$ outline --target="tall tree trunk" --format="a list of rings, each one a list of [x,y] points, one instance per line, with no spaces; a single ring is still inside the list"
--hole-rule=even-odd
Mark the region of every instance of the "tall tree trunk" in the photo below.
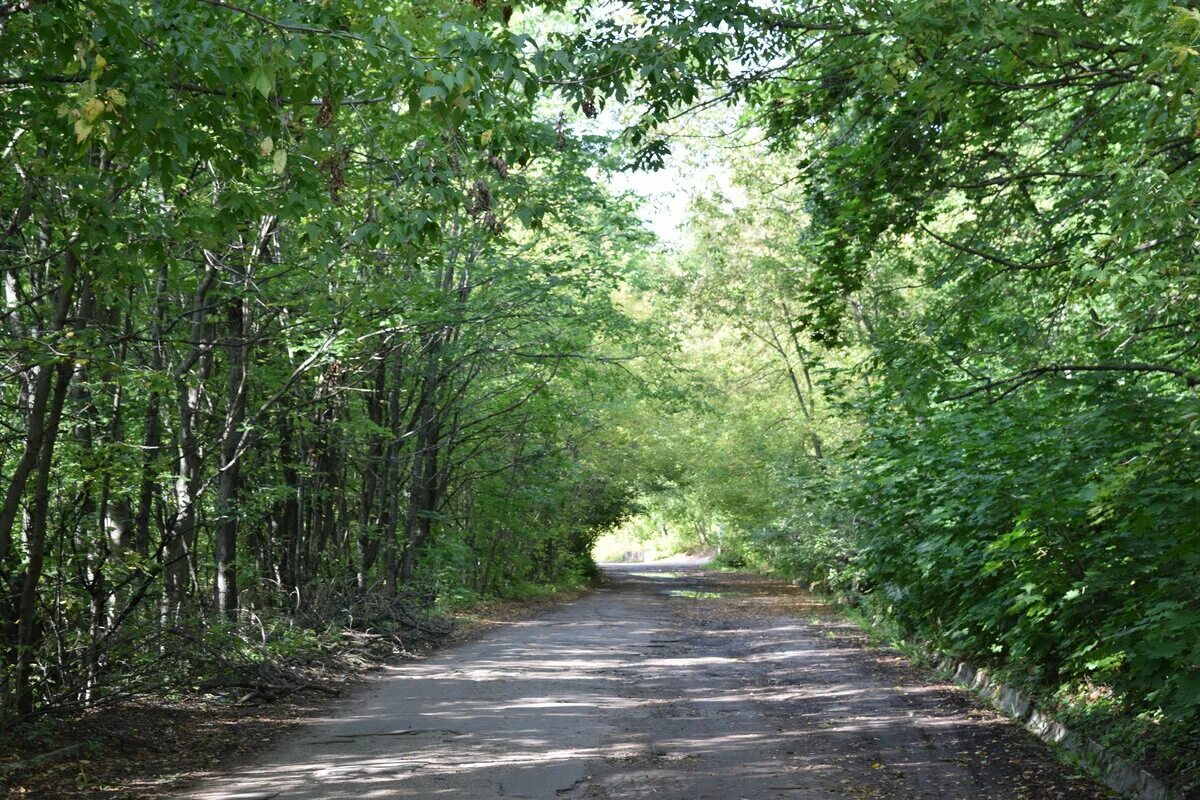
[[[436,509],[436,479],[438,467],[439,421],[437,399],[440,392],[440,364],[441,332],[427,336],[425,351],[426,361],[417,416],[417,425],[409,490],[409,498],[405,529],[406,533],[400,568],[399,582],[406,584],[410,582],[415,572],[416,553],[430,533],[432,516]]]
[[[17,655],[14,673],[14,693],[17,713],[25,718],[32,713],[34,704],[33,692],[29,682],[38,635],[36,624],[36,607],[45,551],[45,537],[49,514],[49,485],[53,463],[53,454],[67,393],[75,366],[69,361],[55,368],[55,386],[38,464],[38,469],[31,506],[29,531],[26,538],[27,564],[21,585],[19,604],[16,649]]]
[[[0,511],[0,579],[7,579],[6,564],[11,548],[13,527],[24,496],[28,480],[38,462],[44,439],[51,429],[46,423],[47,409],[56,373],[51,358],[45,358],[37,368],[37,375],[33,382],[23,451],[10,479]],[[55,332],[63,331],[73,301],[79,263],[73,251],[67,251],[61,283],[58,291],[51,330]]]
[[[279,565],[280,582],[284,590],[290,593],[296,591],[302,582],[300,538],[300,480],[296,465],[297,456],[292,439],[291,412],[284,406],[277,415],[277,426],[279,442],[279,454],[286,493],[277,505],[277,535],[282,544],[282,554]]]
[[[33,641],[35,637],[34,618],[38,583],[41,577],[53,450],[74,366],[71,361],[46,357],[40,360],[32,390],[23,451],[10,479],[0,511],[0,593],[3,597],[0,622],[4,625],[5,662],[14,667],[13,688],[9,696],[18,714],[27,715],[32,709],[33,698],[29,683]],[[23,575],[10,577],[8,566],[14,524],[35,467],[37,471],[26,537],[27,564]],[[50,329],[55,333],[63,330],[73,305],[79,268],[78,258],[73,250],[67,250]]]
[[[150,553],[150,527],[153,505],[161,490],[155,477],[162,444],[162,394],[156,387],[151,389],[147,401],[137,508],[134,523],[133,545],[136,552],[144,557]],[[153,323],[150,366],[155,374],[163,374],[165,367],[163,332],[167,310],[166,299],[168,268],[165,262],[160,266],[155,292],[155,314]]]
[[[373,384],[366,398],[366,408],[372,428],[368,436],[368,445],[364,464],[363,489],[361,494],[358,525],[356,585],[359,592],[363,592],[367,589],[368,576],[379,550],[379,516],[376,512],[377,498],[385,471],[383,431],[386,384],[388,368],[386,351],[382,350],[377,353]]]
[[[201,483],[202,455],[197,431],[202,387],[211,369],[211,344],[206,340],[208,326],[205,321],[207,295],[217,276],[217,264],[211,259],[206,259],[206,267],[195,291],[189,313],[191,318],[190,333],[191,348],[187,357],[172,372],[177,391],[178,443],[177,466],[174,487],[176,513],[164,551],[164,621],[169,624],[178,619],[186,601],[198,516],[198,506]]]
[[[400,489],[402,438],[402,423],[412,399],[411,394],[403,410],[400,401],[403,372],[403,362],[397,350],[392,367],[392,376],[388,399],[389,442],[386,453],[387,469],[384,485],[387,496],[386,516],[383,526],[383,540],[387,590],[390,595],[396,594],[399,576],[398,545],[397,539],[400,517]]]
[[[249,346],[244,295],[240,292],[226,303],[227,347],[226,417],[222,437],[220,468],[217,487],[217,515],[214,544],[215,577],[214,584],[214,600],[217,611],[231,618],[235,617],[238,609],[237,553],[241,480],[241,453],[245,438],[244,425],[246,408]]]

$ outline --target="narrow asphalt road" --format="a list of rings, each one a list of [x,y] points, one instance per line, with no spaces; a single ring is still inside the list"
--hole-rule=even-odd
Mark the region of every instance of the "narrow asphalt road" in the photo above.
[[[1038,741],[946,685],[934,684],[894,654],[869,647],[860,633],[799,591],[754,577],[708,573],[695,566],[612,566],[608,585],[533,621],[515,623],[421,661],[389,668],[339,706],[335,716],[311,722],[302,733],[232,774],[211,777],[179,796],[188,800],[431,798],[556,800],[592,798],[678,800],[816,800],[928,798],[1037,800],[1101,798],[1106,792],[1059,765]]]

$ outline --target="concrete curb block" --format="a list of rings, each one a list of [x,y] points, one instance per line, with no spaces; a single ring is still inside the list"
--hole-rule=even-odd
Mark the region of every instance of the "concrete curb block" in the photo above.
[[[946,656],[936,661],[938,670],[951,676],[955,682],[969,689],[1003,713],[1049,744],[1059,747],[1096,774],[1108,787],[1125,796],[1139,800],[1174,800],[1174,796],[1160,780],[1123,759],[1110,753],[1097,743],[1076,734],[1051,717],[1036,709],[1029,698],[1009,686],[993,681],[986,671],[977,669],[964,662],[956,662]]]

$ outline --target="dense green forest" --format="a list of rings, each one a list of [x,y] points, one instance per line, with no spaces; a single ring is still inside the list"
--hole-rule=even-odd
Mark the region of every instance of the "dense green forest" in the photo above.
[[[719,547],[725,563],[781,570],[870,606],[907,635],[1019,676],[1031,686],[1180,742],[1200,727],[1200,521],[1196,215],[1200,9],[1162,2],[664,2],[560,3],[225,0],[0,0],[0,268],[5,282],[0,347],[0,722],[164,688],[197,670],[194,643],[280,639],[390,603],[445,603],[585,579],[595,538],[620,526],[673,531],[685,546]],[[620,171],[701,169],[715,177],[694,196],[678,242],[656,243],[635,195],[616,190]]]

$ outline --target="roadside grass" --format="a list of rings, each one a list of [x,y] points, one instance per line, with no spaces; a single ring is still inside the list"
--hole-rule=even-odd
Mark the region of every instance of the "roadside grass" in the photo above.
[[[438,601],[437,607],[439,611],[452,617],[459,626],[488,625],[526,617],[546,607],[574,600],[598,584],[602,578],[598,576],[579,574],[559,583],[523,583],[514,585],[502,594],[486,596],[466,592],[450,593]]]

